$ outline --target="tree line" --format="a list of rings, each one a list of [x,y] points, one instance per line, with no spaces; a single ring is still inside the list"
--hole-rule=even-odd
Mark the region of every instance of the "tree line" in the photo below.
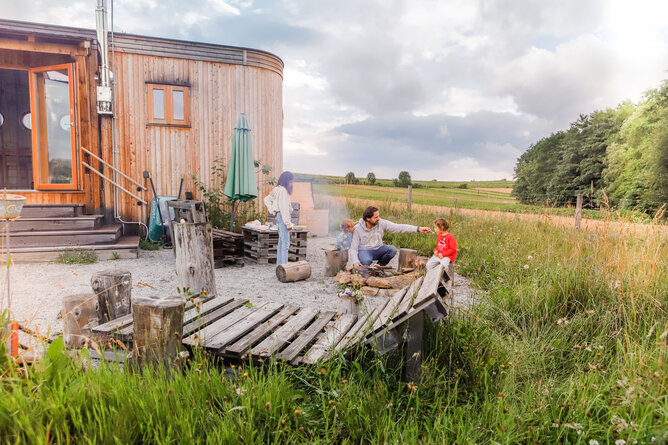
[[[635,209],[652,213],[668,202],[668,81],[664,81],[661,87],[646,92],[638,105],[627,101],[621,103],[615,108],[580,116],[567,130],[557,132],[536,142],[519,158],[515,168],[515,179],[513,193],[522,203],[544,205],[573,205],[578,194],[587,195],[592,204],[598,206],[604,203],[623,209]]]

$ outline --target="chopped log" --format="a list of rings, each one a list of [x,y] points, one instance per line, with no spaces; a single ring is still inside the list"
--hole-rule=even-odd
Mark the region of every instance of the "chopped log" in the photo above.
[[[132,279],[130,271],[110,269],[93,274],[91,278],[91,286],[98,298],[98,315],[99,323],[105,323],[131,313],[131,299]]]
[[[402,275],[398,275],[385,278],[373,277],[368,278],[366,281],[367,286],[375,287],[383,289],[399,289],[407,286],[417,279],[418,275],[416,274],[406,274]]]
[[[426,265],[429,260],[429,257],[423,256],[418,256],[416,259],[416,267],[422,269],[426,268]]]
[[[340,271],[345,269],[348,259],[348,250],[326,250],[325,253],[326,258],[325,275],[331,277],[336,275]]]
[[[173,366],[178,368],[180,364],[178,360],[182,342],[184,311],[184,300],[180,297],[167,297],[163,298],[156,296],[152,297],[136,297],[132,303],[133,311],[134,339],[133,358],[138,365],[143,366],[148,364],[157,368],[161,367],[168,371]]]
[[[208,297],[215,297],[217,293],[215,281],[212,236],[212,230],[209,223],[186,223],[173,223],[174,235],[174,245],[176,260],[176,272],[180,286],[196,294],[204,294]]]
[[[398,267],[398,272],[402,273],[403,269],[415,268],[417,263],[417,250],[410,249],[404,248],[400,248],[399,252]]]
[[[64,296],[62,303],[63,335],[64,344],[69,348],[80,348],[84,346],[91,337],[91,327],[98,325],[98,300],[96,295],[91,293]]]
[[[284,283],[289,282],[293,282],[303,280],[309,278],[311,275],[311,265],[306,261],[298,261],[296,262],[282,264],[276,267],[276,275],[279,280]]]

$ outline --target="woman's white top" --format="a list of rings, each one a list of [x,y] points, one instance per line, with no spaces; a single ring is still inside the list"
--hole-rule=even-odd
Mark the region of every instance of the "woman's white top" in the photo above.
[[[292,208],[288,191],[282,186],[277,186],[264,198],[264,202],[268,210],[268,213],[273,215],[280,211],[284,224],[289,228],[293,227],[291,220],[291,216]]]

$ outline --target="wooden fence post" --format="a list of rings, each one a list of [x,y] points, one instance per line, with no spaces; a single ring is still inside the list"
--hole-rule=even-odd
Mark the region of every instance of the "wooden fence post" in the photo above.
[[[69,348],[82,348],[91,336],[91,327],[98,325],[98,299],[96,295],[92,293],[65,296],[62,301],[63,335],[64,344]]]
[[[174,246],[176,257],[176,272],[180,286],[196,294],[205,294],[201,297],[215,297],[217,293],[215,281],[213,253],[213,245],[212,230],[209,223],[175,223],[173,224],[174,234]]]
[[[583,194],[577,194],[576,208],[575,213],[575,228],[578,229],[580,228],[582,215],[583,198]]]
[[[178,359],[182,343],[184,311],[184,299],[178,296],[162,298],[156,296],[152,297],[136,297],[133,302],[133,320],[134,328],[133,339],[134,343],[133,352],[135,362],[141,366],[150,364],[157,368],[162,367],[168,371],[173,366],[179,367]]]
[[[132,278],[131,273],[128,271],[110,269],[93,274],[91,278],[91,286],[98,298],[98,313],[99,323],[103,323],[131,313],[131,300]]]
[[[412,185],[408,185],[408,190],[407,209],[410,214],[411,213],[412,199]]]

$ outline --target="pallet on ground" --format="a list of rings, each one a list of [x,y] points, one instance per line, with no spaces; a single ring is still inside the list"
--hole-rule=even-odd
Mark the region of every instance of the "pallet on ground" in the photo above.
[[[244,235],[228,231],[217,229],[212,229],[213,247],[214,263],[214,267],[217,268],[228,266],[236,266],[240,267],[244,265]]]

